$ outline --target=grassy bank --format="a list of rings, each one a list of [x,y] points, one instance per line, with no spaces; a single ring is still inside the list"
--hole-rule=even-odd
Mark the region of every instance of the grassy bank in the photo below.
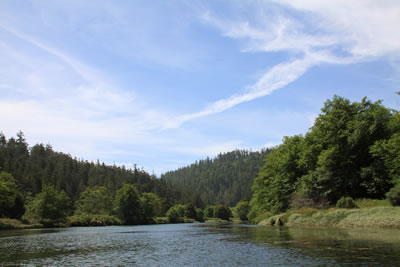
[[[0,230],[19,229],[24,229],[41,228],[44,226],[40,224],[34,224],[24,223],[18,220],[14,219],[4,218],[0,218]]]
[[[343,209],[333,208],[320,210],[309,208],[288,211],[282,214],[272,216],[260,222],[259,225],[281,225],[290,226],[313,227],[335,227],[344,228],[348,227],[363,228],[396,228],[400,229],[400,207],[382,206],[378,207],[362,207],[358,209]]]

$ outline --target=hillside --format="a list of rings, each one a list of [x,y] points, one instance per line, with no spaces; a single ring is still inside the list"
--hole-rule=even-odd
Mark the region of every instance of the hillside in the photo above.
[[[253,152],[245,150],[237,150],[219,155],[213,159],[209,159],[201,160],[195,163],[177,170],[168,172],[162,175],[161,179],[168,181],[179,187],[188,189],[200,195],[200,199],[204,205],[211,204],[224,204],[229,206],[233,206],[241,200],[250,200],[252,193],[251,188],[254,179],[257,175],[260,167],[264,164],[264,157],[272,150],[266,149],[259,152]]]
[[[65,153],[54,151],[50,145],[37,144],[30,148],[27,143],[22,132],[17,133],[17,138],[12,137],[8,139],[0,132],[0,171],[4,171],[10,173],[15,177],[19,191],[24,197],[30,195],[34,196],[41,192],[43,185],[50,184],[60,190],[64,190],[73,201],[76,201],[84,190],[89,187],[98,186],[105,186],[113,193],[121,187],[124,183],[134,184],[139,192],[152,192],[163,198],[167,199],[169,203],[173,204],[181,201],[185,194],[176,190],[171,184],[164,180],[150,175],[143,170],[139,169],[134,165],[133,169],[128,169],[123,166],[109,166],[99,162],[95,163],[77,159]]]

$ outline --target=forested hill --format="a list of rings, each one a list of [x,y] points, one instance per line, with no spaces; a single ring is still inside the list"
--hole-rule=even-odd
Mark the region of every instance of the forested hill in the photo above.
[[[189,166],[181,168],[177,170],[168,172],[162,175],[161,178],[171,182],[177,186],[191,190],[199,195],[204,205],[211,204],[224,204],[229,206],[233,206],[241,200],[250,200],[252,193],[251,188],[254,179],[257,175],[260,167],[264,164],[264,158],[270,151],[268,148],[259,152],[252,152],[245,150],[238,150],[218,155],[217,158],[201,160]]]
[[[25,197],[28,193],[34,196],[42,191],[42,186],[48,184],[55,186],[58,190],[64,190],[73,201],[79,199],[80,193],[89,187],[98,186],[105,186],[113,193],[126,183],[135,185],[139,192],[152,192],[174,204],[183,201],[187,202],[192,201],[191,196],[194,197],[190,192],[183,193],[177,190],[168,182],[162,179],[158,179],[150,175],[146,172],[138,168],[128,169],[124,167],[114,166],[108,166],[103,163],[94,163],[76,159],[67,154],[54,151],[50,145],[37,144],[30,148],[25,140],[23,133],[19,132],[16,138],[12,137],[8,139],[0,132],[0,171],[11,173],[16,180],[18,189]]]

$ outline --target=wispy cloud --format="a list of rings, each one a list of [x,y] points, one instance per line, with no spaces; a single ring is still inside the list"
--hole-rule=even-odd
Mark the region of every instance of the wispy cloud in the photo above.
[[[202,15],[203,21],[220,29],[224,36],[237,39],[245,39],[247,42],[242,52],[265,52],[288,51],[294,53],[301,53],[291,61],[278,64],[267,71],[255,84],[248,86],[248,92],[241,94],[236,94],[208,105],[200,111],[179,116],[167,122],[164,128],[173,128],[178,127],[187,121],[225,111],[239,104],[263,97],[297,80],[311,67],[320,63],[343,64],[349,64],[400,51],[400,34],[394,25],[400,25],[400,6],[392,1],[375,2],[371,1],[313,1],[297,0],[295,1],[276,1],[277,3],[295,10],[305,10],[313,14],[312,20],[307,22],[301,21],[283,14],[275,14],[275,20],[265,17],[261,26],[255,27],[250,25],[249,21],[240,22],[217,18],[208,12]],[[309,24],[315,22],[315,26]]]
[[[183,115],[171,120],[167,121],[165,128],[174,128],[178,127],[187,121],[198,118],[217,113],[222,112],[239,104],[253,100],[270,94],[274,91],[283,87],[292,82],[302,75],[308,68],[314,64],[313,58],[306,58],[297,60],[287,63],[283,63],[275,66],[261,77],[256,83],[248,88],[248,92],[240,95],[234,95],[226,99],[220,100],[208,106],[199,112]]]

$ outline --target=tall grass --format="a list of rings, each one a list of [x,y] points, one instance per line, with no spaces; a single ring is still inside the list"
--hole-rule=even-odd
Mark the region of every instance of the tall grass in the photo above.
[[[336,208],[322,209],[306,208],[289,210],[284,213],[272,216],[266,213],[258,217],[258,221],[254,222],[260,225],[279,225],[309,227],[338,227],[342,228],[351,227],[363,228],[361,227],[376,228],[395,228],[400,229],[400,207],[393,207],[387,199],[383,200],[365,199],[359,199],[354,202],[360,208],[348,209]]]
[[[389,200],[387,199],[382,200],[372,199],[359,199],[355,200],[356,204],[361,208],[365,208],[382,207],[388,207],[392,206]]]
[[[344,228],[349,227],[364,228],[362,227],[371,228],[400,228],[400,207],[377,206],[379,207],[375,207],[358,209],[338,209],[332,208],[324,210],[315,210],[307,212],[300,212],[292,211],[271,217],[259,224],[272,224],[271,222],[279,218],[282,223],[287,226],[324,227],[337,227]]]
[[[39,228],[43,226],[39,224],[30,224],[24,223],[18,220],[14,219],[4,218],[0,218],[0,230],[9,229],[22,229],[35,228]]]

